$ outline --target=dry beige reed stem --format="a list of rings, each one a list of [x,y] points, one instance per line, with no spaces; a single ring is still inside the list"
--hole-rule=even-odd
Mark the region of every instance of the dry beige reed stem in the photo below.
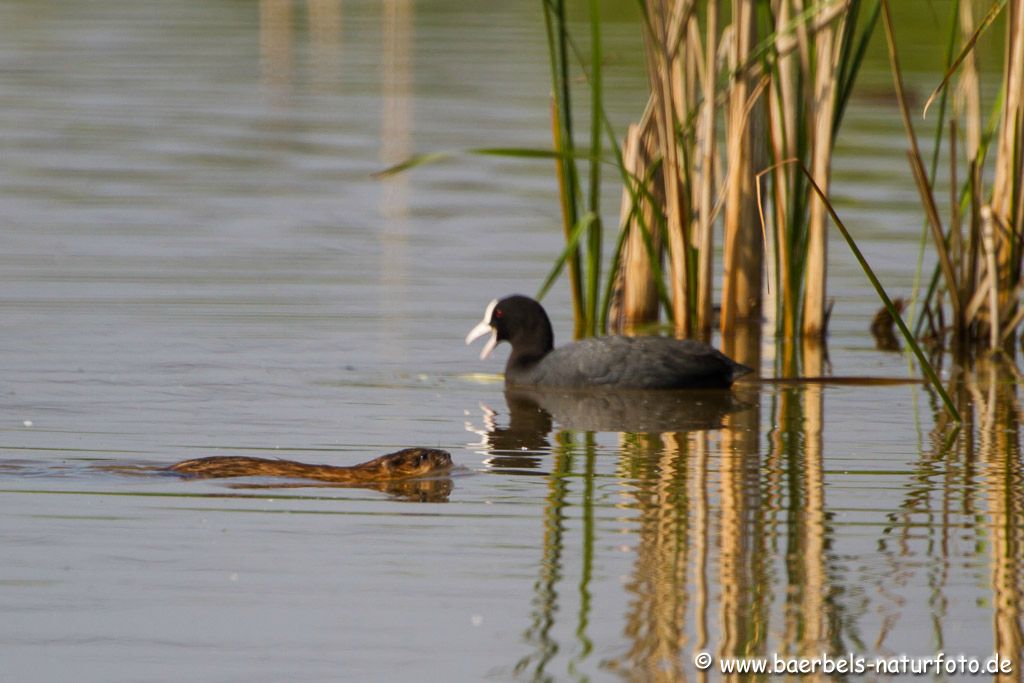
[[[813,99],[809,112],[812,123],[812,141],[811,172],[818,185],[827,193],[829,189],[832,146],[832,128],[835,111],[838,55],[837,26],[830,21],[815,32],[815,65]],[[824,334],[826,321],[827,215],[822,202],[811,202],[808,224],[807,262],[805,268],[805,278],[803,332],[804,336],[819,337]]]
[[[625,224],[632,214],[632,220],[623,228],[629,231],[619,269],[616,302],[610,317],[612,330],[621,333],[628,333],[643,325],[656,322],[658,318],[658,297],[650,255],[645,244],[642,225],[648,226],[653,254],[661,255],[661,234],[656,228],[656,209],[637,187],[636,192],[638,205],[634,207],[633,192],[624,187],[621,208],[621,223]],[[648,177],[650,167],[658,154],[656,133],[653,122],[653,100],[650,100],[639,124],[629,125],[623,149],[623,159],[627,172],[639,182]],[[647,189],[660,204],[662,198],[660,173],[655,173]]]
[[[763,115],[760,107],[751,108],[749,98],[756,82],[751,74],[738,68],[748,62],[756,41],[756,5],[752,0],[734,0],[732,13],[733,39],[730,71],[735,74],[729,90],[726,124],[726,151],[728,167],[724,229],[724,264],[721,326],[724,335],[732,334],[740,322],[756,318],[760,312],[763,263],[763,247],[757,228],[756,197],[754,182],[754,169],[763,166],[763,155],[759,142]]]
[[[705,50],[701,76],[702,101],[699,137],[700,153],[700,168],[697,177],[698,255],[697,328],[702,335],[708,335],[712,324],[713,230],[714,225],[713,208],[715,192],[715,173],[716,133],[715,118],[718,17],[719,0],[709,0],[707,4]]]

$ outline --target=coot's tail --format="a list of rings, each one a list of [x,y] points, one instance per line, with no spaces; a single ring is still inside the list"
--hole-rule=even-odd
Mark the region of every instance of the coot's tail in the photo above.
[[[731,366],[730,378],[729,376],[730,383],[740,377],[754,372],[753,368],[747,366],[736,362],[730,359]]]

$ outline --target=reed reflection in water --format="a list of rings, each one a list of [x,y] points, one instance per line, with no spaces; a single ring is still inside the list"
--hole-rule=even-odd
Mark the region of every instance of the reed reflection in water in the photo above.
[[[979,361],[969,372],[957,367],[949,386],[966,423],[959,431],[952,431],[941,419],[931,435],[931,450],[922,457],[922,473],[933,474],[943,482],[940,497],[929,491],[923,477],[920,485],[907,493],[902,508],[907,511],[898,528],[901,543],[908,542],[914,518],[923,514],[930,519],[941,519],[944,523],[928,525],[936,548],[957,548],[958,517],[979,519],[980,524],[968,528],[972,547],[987,550],[988,574],[991,596],[994,651],[1013,660],[1013,674],[998,676],[996,680],[1020,680],[1024,653],[1021,617],[1021,603],[1024,586],[1024,467],[1021,456],[1021,410],[1017,388],[1024,377],[1011,361],[997,358]],[[934,622],[937,633],[944,640],[955,627],[955,613],[936,614]],[[944,572],[937,571],[928,580],[939,596],[949,589]]]
[[[863,472],[831,464],[825,417],[829,383],[760,387],[761,399],[739,386],[732,396],[708,396],[702,409],[687,414],[684,401],[665,395],[653,417],[662,428],[675,417],[679,430],[621,432],[610,446],[601,437],[630,420],[628,405],[641,406],[657,397],[622,397],[507,390],[507,416],[489,408],[480,444],[495,474],[543,474],[549,479],[531,621],[523,633],[530,649],[513,667],[520,676],[536,680],[585,679],[583,661],[595,657],[605,670],[634,681],[718,680],[718,671],[699,672],[691,662],[695,653],[706,650],[720,657],[811,657],[855,653],[871,658],[904,654],[925,657],[942,650],[986,658],[994,651],[1012,660],[1016,672],[1021,661],[1022,473],[1018,399],[1011,369],[986,363],[952,382],[968,422],[958,432],[942,422],[942,406],[931,400],[936,426],[916,462],[907,471],[874,471],[867,453]],[[627,551],[633,562],[622,583],[627,600],[620,612],[622,644],[618,651],[595,651],[594,618],[617,602],[601,582],[612,551]],[[955,606],[962,598],[954,584],[966,575],[990,588],[992,634],[965,634]],[[892,504],[857,507],[857,500],[896,476]],[[872,388],[883,405],[887,393],[908,388]],[[918,629],[924,611],[932,630]]]

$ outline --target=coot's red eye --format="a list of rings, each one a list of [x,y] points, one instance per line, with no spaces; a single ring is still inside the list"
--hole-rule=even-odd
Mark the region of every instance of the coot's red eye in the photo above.
[[[499,318],[503,317],[503,310],[501,309],[496,309],[493,314],[494,319],[495,318]]]

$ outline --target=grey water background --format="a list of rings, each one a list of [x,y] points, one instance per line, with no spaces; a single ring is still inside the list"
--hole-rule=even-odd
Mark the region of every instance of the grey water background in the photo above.
[[[736,406],[681,410],[695,421],[665,435],[637,436],[574,423],[573,405],[517,412],[497,378],[505,351],[484,362],[461,342],[490,299],[513,291],[534,292],[561,246],[555,183],[549,162],[463,156],[383,181],[370,174],[415,152],[549,144],[547,61],[540,10],[531,2],[478,3],[335,0],[241,2],[7,1],[0,4],[0,661],[1,680],[391,680],[428,673],[438,680],[697,680],[692,653],[841,652],[1020,656],[1019,434],[1008,426],[978,437],[976,459],[943,458],[931,434],[941,409],[921,386],[788,388],[766,385],[738,392],[749,419],[718,430]],[[894,104],[884,96],[885,63],[876,50],[839,142],[835,194],[869,259],[891,291],[906,293],[911,283],[921,219]],[[322,487],[235,489],[222,482],[183,481],[141,468],[204,455],[244,454],[347,465],[410,444],[446,448],[460,467],[451,480],[421,492]],[[833,240],[831,365],[836,375],[913,376],[905,356],[877,351],[866,331],[878,302],[842,245]],[[638,115],[645,98],[635,22],[612,20],[607,29],[613,114],[622,124]],[[816,400],[825,408],[820,433],[786,429],[775,406]],[[561,342],[570,335],[569,302],[562,285],[546,300]],[[910,70],[927,89],[934,59],[919,42],[907,45]],[[921,31],[940,31],[926,2],[906,18]],[[606,215],[617,216],[618,192],[609,184]],[[587,405],[582,415],[627,410]]]

